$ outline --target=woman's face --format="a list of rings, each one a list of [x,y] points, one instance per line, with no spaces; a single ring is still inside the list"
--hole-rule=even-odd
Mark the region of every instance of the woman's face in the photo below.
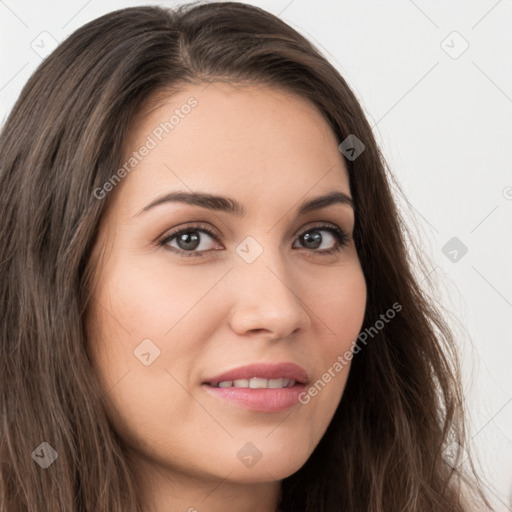
[[[218,84],[192,86],[136,117],[126,144],[126,158],[133,166],[113,191],[112,202],[102,222],[93,257],[105,251],[98,270],[87,319],[91,354],[100,374],[110,418],[141,467],[204,480],[227,479],[240,482],[267,482],[288,477],[304,464],[324,434],[341,399],[350,366],[333,372],[337,359],[350,349],[362,325],[366,299],[365,281],[352,238],[354,211],[342,195],[351,196],[347,172],[333,132],[318,112],[307,101],[273,88]],[[249,370],[236,389],[213,388],[214,376],[252,364],[274,365]],[[308,381],[283,391],[281,377],[299,376],[276,363],[292,363],[302,368]],[[222,196],[223,200],[201,199],[202,206],[164,197],[177,193]],[[300,211],[310,200],[337,192],[342,199]],[[305,392],[321,379],[318,393],[306,400]],[[347,233],[346,244],[330,228]],[[226,207],[236,202],[245,214]],[[321,378],[331,368],[331,379]],[[270,385],[271,389],[246,388]],[[172,230],[186,231],[172,236]]]

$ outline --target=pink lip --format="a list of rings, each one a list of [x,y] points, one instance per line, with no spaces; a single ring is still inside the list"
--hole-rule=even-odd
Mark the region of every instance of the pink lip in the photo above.
[[[240,379],[248,379],[252,377],[256,377],[268,379],[286,378],[293,379],[299,384],[307,384],[309,379],[307,372],[301,367],[289,361],[284,363],[277,363],[272,364],[260,363],[253,364],[238,368],[207,379],[202,383],[216,386],[219,382],[226,381],[232,381]]]
[[[302,367],[290,362],[274,364],[257,363],[238,368],[207,379],[202,383],[202,387],[209,393],[224,400],[230,401],[243,408],[260,412],[279,412],[295,405],[299,402],[298,397],[305,388],[309,380],[308,374]],[[248,379],[255,377],[269,379],[286,378],[296,380],[295,386],[284,388],[269,388],[265,389],[249,388],[224,388],[216,387],[221,381],[232,381],[240,379]]]
[[[214,387],[207,384],[202,385],[205,391],[218,398],[232,402],[236,405],[243,408],[258,412],[265,412],[270,413],[282,411],[299,403],[299,395],[305,390],[306,385],[297,383],[293,386],[288,388],[264,389],[238,388],[231,387],[225,388]]]

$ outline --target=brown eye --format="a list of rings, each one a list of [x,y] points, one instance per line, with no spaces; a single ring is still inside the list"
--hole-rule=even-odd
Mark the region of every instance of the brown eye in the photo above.
[[[179,249],[188,251],[197,249],[201,244],[202,240],[202,236],[198,234],[198,231],[186,231],[173,236],[174,237],[166,243],[170,243],[175,238]]]
[[[201,256],[205,253],[214,250],[221,250],[212,246],[212,242],[218,242],[219,236],[207,227],[202,225],[194,225],[183,228],[174,230],[167,234],[158,244],[164,246],[181,256]],[[300,234],[297,240],[302,247],[314,253],[322,254],[329,254],[339,251],[343,246],[348,245],[349,236],[337,226],[333,225],[312,226]]]
[[[189,226],[185,228],[175,230],[167,234],[159,243],[159,245],[168,247],[172,250],[184,256],[200,256],[202,252],[207,252],[211,250],[216,250],[212,246],[212,242],[217,241],[217,235],[207,228],[203,226]]]
[[[348,244],[348,236],[346,233],[336,226],[326,225],[311,227],[300,235],[298,239],[304,248],[320,253],[331,253],[340,250],[341,247]]]

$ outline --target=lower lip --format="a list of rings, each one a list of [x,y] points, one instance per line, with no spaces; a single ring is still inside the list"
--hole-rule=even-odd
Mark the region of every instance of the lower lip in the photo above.
[[[230,401],[243,408],[260,412],[277,412],[285,410],[299,403],[298,397],[305,390],[305,385],[299,384],[286,388],[234,388],[236,387],[225,388],[215,387],[203,383],[203,387],[210,393],[224,400]]]

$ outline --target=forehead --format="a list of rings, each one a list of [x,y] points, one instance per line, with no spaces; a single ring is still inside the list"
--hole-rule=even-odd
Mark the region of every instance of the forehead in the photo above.
[[[143,195],[149,197],[173,189],[222,193],[251,201],[264,194],[269,198],[285,195],[298,199],[306,195],[337,189],[349,193],[349,181],[343,158],[338,149],[338,142],[330,126],[312,103],[290,92],[264,85],[242,85],[217,83],[190,85],[171,95],[160,94],[150,99],[133,120],[125,144],[124,164],[132,160],[133,168],[122,184],[124,198]],[[133,160],[134,151],[139,153],[137,161]]]

